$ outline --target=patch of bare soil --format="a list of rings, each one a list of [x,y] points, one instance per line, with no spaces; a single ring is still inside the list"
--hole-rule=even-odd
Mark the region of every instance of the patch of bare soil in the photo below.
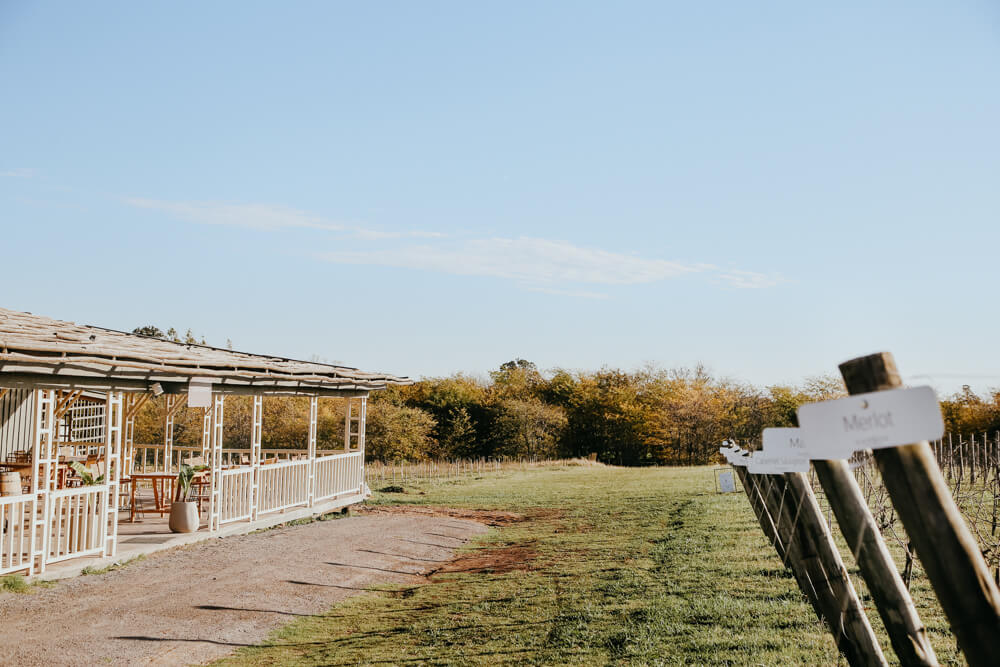
[[[454,567],[448,571],[496,571],[530,561],[530,554],[513,546],[504,553],[480,553],[481,561],[452,557],[457,546],[487,529],[481,524],[506,525],[521,518],[511,513],[456,510],[432,512],[369,511],[351,518],[276,529],[253,535],[213,540],[166,551],[111,573],[76,578],[25,594],[0,594],[0,664],[35,665],[151,664],[168,665],[205,662],[225,655],[237,647],[261,643],[272,630],[297,618],[323,613],[348,596],[356,595],[377,584],[425,585],[428,573]]]
[[[532,544],[519,544],[503,547],[487,548],[476,551],[460,554],[434,572],[430,579],[434,580],[436,575],[448,573],[486,573],[501,574],[516,571],[528,571],[536,568],[531,565],[539,554]]]
[[[385,506],[363,506],[357,510],[359,514],[378,515],[414,515],[432,517],[447,517],[474,521],[496,527],[501,527],[521,522],[534,517],[524,514],[492,510],[465,509],[425,505],[387,505]]]

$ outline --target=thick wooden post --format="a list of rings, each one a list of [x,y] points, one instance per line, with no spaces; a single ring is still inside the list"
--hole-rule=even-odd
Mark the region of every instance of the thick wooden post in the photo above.
[[[788,473],[784,475],[770,475],[769,505],[777,508],[778,516],[777,525],[780,537],[786,545],[789,562],[803,568],[812,584],[822,616],[829,627],[840,650],[850,665],[886,665],[885,658],[859,601],[824,521],[821,511],[804,474],[800,473]]]
[[[816,461],[813,465],[847,543],[857,562],[889,635],[891,643],[902,665],[926,666],[939,664],[912,600],[846,460]]]
[[[810,580],[797,561],[793,563],[789,560],[786,548],[779,536],[772,511],[768,506],[760,486],[768,483],[765,476],[749,474],[744,467],[734,466],[748,496],[763,531],[774,547],[783,565],[791,571],[801,591],[805,595],[813,609],[819,619],[823,620],[822,614],[815,591]]]
[[[964,521],[935,460],[929,444],[925,441],[904,446],[874,450],[873,454],[895,508],[948,618],[958,644],[971,666],[996,665],[1000,654],[1000,592],[991,577],[978,545]],[[891,353],[879,353],[841,363],[840,369],[849,393],[856,394],[903,387]]]

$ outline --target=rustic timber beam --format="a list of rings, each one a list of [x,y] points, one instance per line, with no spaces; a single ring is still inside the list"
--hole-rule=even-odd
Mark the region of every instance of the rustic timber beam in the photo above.
[[[0,371],[0,387],[10,388],[72,390],[79,389],[98,391],[121,391],[131,393],[152,393],[152,384],[159,383],[166,394],[186,394],[188,390],[188,382],[169,382],[96,376],[42,375],[27,373],[8,373]],[[283,395],[345,397],[367,397],[371,389],[353,387],[341,389],[335,388],[312,387],[307,385],[257,384],[235,384],[222,382],[213,384],[213,392],[231,395]]]

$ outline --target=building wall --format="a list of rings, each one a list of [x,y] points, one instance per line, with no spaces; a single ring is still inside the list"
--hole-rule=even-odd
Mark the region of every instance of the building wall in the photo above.
[[[11,389],[0,401],[0,460],[5,460],[7,455],[15,451],[30,451],[32,444],[33,414],[34,407],[31,390],[17,389]]]

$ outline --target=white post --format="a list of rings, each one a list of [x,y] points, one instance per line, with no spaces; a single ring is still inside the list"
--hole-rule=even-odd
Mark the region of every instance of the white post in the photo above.
[[[352,400],[349,396],[346,400],[345,423],[344,452],[347,453],[350,451],[351,437],[351,424],[352,404]]]
[[[308,507],[313,507],[314,503],[315,489],[316,450],[317,438],[318,402],[318,396],[311,396],[310,401],[309,424],[308,428],[307,453],[309,463],[308,472]]]
[[[360,399],[360,409],[358,433],[358,447],[360,454],[360,479],[359,492],[364,496],[365,490],[365,440],[366,426],[367,404],[367,397],[363,395]]]
[[[123,441],[122,456],[124,472],[125,475],[131,475],[133,467],[134,455],[134,445],[135,409],[140,395],[134,394],[129,394],[123,406],[126,412],[123,427]]]
[[[251,464],[253,468],[252,484],[251,521],[256,521],[258,517],[260,490],[260,476],[262,429],[262,396],[254,395],[253,405],[251,437]]]
[[[166,398],[164,426],[164,472],[172,472],[172,458],[175,420],[175,404],[178,400],[177,396],[168,394]],[[145,464],[145,452],[143,461]]]
[[[32,486],[31,537],[31,557],[29,563],[29,575],[33,575],[36,569],[40,573],[44,573],[49,549],[49,537],[52,525],[50,492],[54,486],[55,464],[57,460],[54,441],[54,413],[56,405],[56,396],[54,390],[34,390],[34,415],[32,458]],[[41,505],[41,523],[38,519],[39,504]],[[37,535],[39,526],[42,530],[40,537]]]
[[[222,454],[224,418],[224,394],[213,394],[213,407],[209,409],[211,428],[211,453],[208,464],[210,468],[210,494],[209,517],[209,530],[213,532],[218,531],[220,527],[221,510]]]
[[[121,459],[124,403],[122,392],[109,392],[106,399],[105,418],[105,472],[108,488],[107,521],[102,521],[103,545],[102,556],[115,556],[117,552],[118,510],[118,496],[123,464]]]
[[[202,451],[202,459],[205,464],[209,464],[209,455],[211,447],[213,407],[203,408],[203,429],[201,445]]]

